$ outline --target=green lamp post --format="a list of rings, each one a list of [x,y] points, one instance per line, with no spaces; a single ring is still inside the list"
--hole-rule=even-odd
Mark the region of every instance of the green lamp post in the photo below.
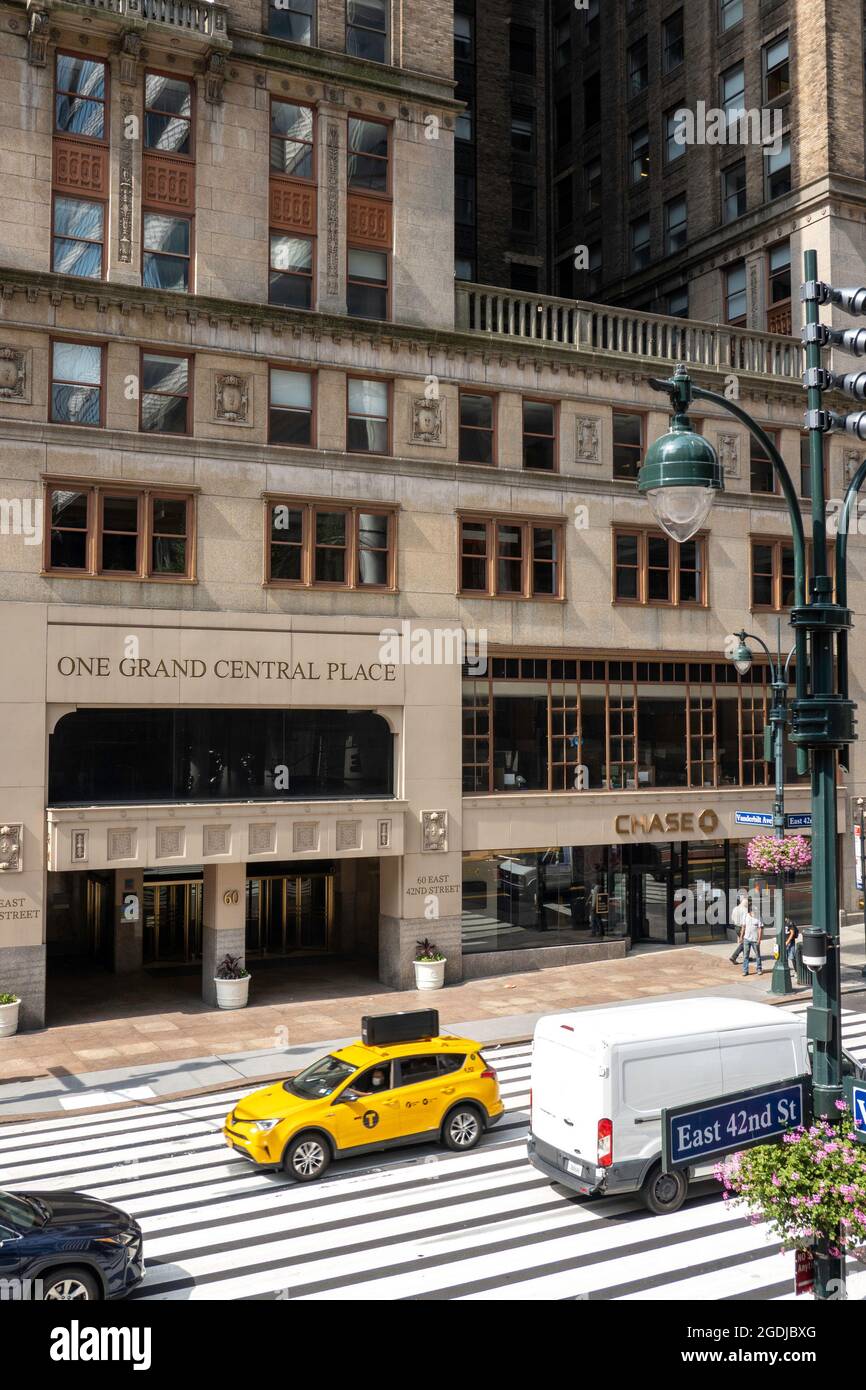
[[[649,447],[638,481],[664,531],[680,542],[690,539],[702,526],[716,497],[724,488],[723,472],[712,446],[693,432],[687,414],[692,399],[712,402],[744,424],[769,457],[787,502],[792,527],[795,566],[793,610],[796,697],[792,703],[792,741],[798,751],[798,771],[811,770],[813,873],[813,936],[826,942],[826,953],[813,956],[813,1006],[808,1013],[808,1032],[813,1044],[813,1106],[815,1115],[835,1119],[835,1102],[842,1098],[842,1058],[838,915],[836,777],[837,762],[855,738],[855,707],[848,697],[847,642],[853,617],[847,607],[846,556],[848,522],[852,501],[866,477],[866,462],[848,487],[836,541],[836,603],[828,567],[823,446],[823,434],[839,427],[866,441],[866,411],[842,417],[822,408],[823,391],[834,387],[866,400],[866,373],[842,378],[821,366],[821,348],[829,343],[866,356],[866,330],[834,330],[819,322],[820,304],[836,304],[854,313],[866,313],[866,290],[838,290],[817,280],[817,253],[809,250],[805,257],[805,282],[800,293],[805,307],[808,410],[806,417],[810,438],[811,512],[814,573],[808,604],[805,589],[805,533],[799,500],[787,468],[772,439],[734,400],[694,385],[682,363],[669,381],[651,380],[650,385],[670,396],[673,414],[671,431]],[[844,1261],[832,1241],[816,1251],[815,1286],[817,1298],[844,1297]]]
[[[777,839],[785,839],[784,784],[784,739],[789,716],[787,707],[790,663],[794,653],[793,648],[783,667],[781,656],[781,620],[777,626],[777,658],[773,658],[769,648],[760,636],[743,631],[734,634],[739,640],[739,646],[735,649],[731,659],[740,674],[745,675],[752,665],[752,653],[746,643],[747,639],[757,642],[766,654],[769,666],[773,696],[767,731],[769,746],[766,750],[767,761],[773,761],[775,787],[773,817],[774,834]],[[781,869],[777,874],[774,907],[774,923],[776,938],[776,958],[772,975],[771,993],[777,995],[789,995],[793,989],[785,945],[786,931],[785,923],[784,894],[785,873]]]

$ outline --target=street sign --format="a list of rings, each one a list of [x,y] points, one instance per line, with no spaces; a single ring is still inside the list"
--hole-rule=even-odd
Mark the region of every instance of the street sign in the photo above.
[[[845,1093],[854,1124],[855,1135],[862,1142],[866,1143],[866,1081],[861,1081],[854,1077],[846,1077],[845,1082]]]
[[[773,818],[772,814],[747,811],[735,811],[735,823],[744,825],[773,827]]]
[[[795,1295],[800,1296],[814,1291],[814,1251],[807,1249],[798,1249],[795,1253]]]
[[[810,813],[786,815],[786,827],[789,829],[803,829],[812,827],[812,817]]]
[[[802,1076],[707,1101],[699,1105],[681,1106],[662,1110],[662,1162],[665,1172],[700,1163],[779,1137],[793,1127],[805,1122],[811,1093],[811,1076]]]

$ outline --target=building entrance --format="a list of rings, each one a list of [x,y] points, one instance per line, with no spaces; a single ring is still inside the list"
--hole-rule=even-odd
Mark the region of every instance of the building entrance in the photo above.
[[[246,951],[248,956],[285,956],[300,953],[326,953],[334,949],[333,935],[334,915],[334,872],[330,869],[297,874],[260,874],[248,877],[246,887]]]
[[[143,959],[145,964],[185,963],[200,959],[203,903],[203,880],[199,877],[192,879],[145,879],[143,894]]]

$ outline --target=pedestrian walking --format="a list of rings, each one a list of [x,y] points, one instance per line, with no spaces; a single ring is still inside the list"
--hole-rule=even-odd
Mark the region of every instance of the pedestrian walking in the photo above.
[[[744,918],[742,933],[743,955],[743,977],[748,976],[750,956],[754,953],[756,965],[756,974],[763,974],[763,967],[761,953],[761,945],[763,933],[763,923],[760,917],[749,907]]]
[[[791,918],[786,917],[785,922],[785,948],[788,964],[791,971],[795,971],[796,967],[796,949],[800,934],[796,925]]]
[[[737,944],[730,958],[731,962],[736,964],[743,952],[743,942],[742,933],[744,921],[749,909],[748,894],[741,889],[736,907],[732,910],[731,923],[737,930]]]

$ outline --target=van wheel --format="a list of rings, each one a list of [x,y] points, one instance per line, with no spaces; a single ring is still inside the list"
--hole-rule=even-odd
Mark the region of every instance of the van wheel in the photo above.
[[[447,1115],[442,1128],[442,1142],[451,1150],[459,1152],[467,1151],[475,1147],[481,1138],[484,1126],[480,1113],[475,1106],[467,1104],[457,1106]]]
[[[39,1277],[42,1287],[41,1300],[60,1301],[99,1301],[101,1296],[98,1282],[92,1274],[81,1269],[69,1267],[58,1269]]]
[[[330,1165],[331,1155],[328,1143],[321,1135],[311,1132],[307,1132],[299,1135],[289,1144],[285,1152],[283,1162],[284,1171],[300,1183],[314,1181],[321,1177]]]
[[[685,1200],[688,1189],[688,1178],[684,1172],[664,1172],[660,1164],[656,1164],[651,1170],[641,1189],[641,1200],[648,1210],[654,1214],[668,1214],[678,1211]]]

